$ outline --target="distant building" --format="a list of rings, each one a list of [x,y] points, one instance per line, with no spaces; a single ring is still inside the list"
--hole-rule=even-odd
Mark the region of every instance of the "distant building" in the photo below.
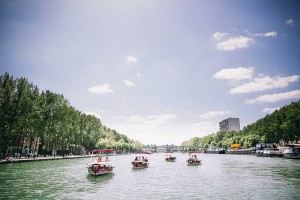
[[[240,123],[239,118],[229,118],[224,120],[220,122],[219,123],[219,127],[220,131],[232,131],[232,130],[236,131],[240,131]]]

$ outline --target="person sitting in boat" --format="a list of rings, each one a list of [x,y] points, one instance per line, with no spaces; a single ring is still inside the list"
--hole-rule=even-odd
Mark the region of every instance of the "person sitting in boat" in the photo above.
[[[146,156],[144,159],[145,162],[148,162],[148,158]]]
[[[135,161],[138,161],[138,156],[136,156]]]
[[[196,155],[194,155],[194,161],[197,161],[198,160]]]
[[[110,161],[107,155],[105,162],[109,162]]]
[[[101,157],[98,157],[96,160],[96,162],[99,162],[97,163],[101,162]]]

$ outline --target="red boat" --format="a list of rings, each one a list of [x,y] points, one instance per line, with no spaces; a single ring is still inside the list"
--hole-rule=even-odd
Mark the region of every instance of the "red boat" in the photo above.
[[[148,152],[138,152],[134,160],[133,162],[132,160],[132,164],[131,162],[133,168],[136,169],[143,168],[147,168],[149,165],[149,161],[147,157],[147,155],[148,155],[152,154]]]
[[[112,149],[104,149],[101,151],[95,151],[94,149],[93,153],[95,152],[99,153],[98,155],[96,159],[88,165],[88,173],[95,176],[111,173],[112,173],[114,167],[115,167],[108,157],[109,156],[104,156],[102,157],[103,154],[100,154],[100,152],[105,154],[106,155],[112,154],[115,155],[115,151]],[[92,155],[91,158],[92,158],[94,157],[92,156],[96,154],[91,154]]]

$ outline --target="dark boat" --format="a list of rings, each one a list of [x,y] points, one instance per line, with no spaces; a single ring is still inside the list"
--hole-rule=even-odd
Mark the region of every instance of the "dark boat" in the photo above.
[[[208,147],[210,148],[204,150],[204,153],[211,154],[225,154],[226,152],[226,150],[222,148],[218,147],[210,146],[212,147]]]
[[[247,148],[241,148],[240,144],[235,144],[231,145],[231,148],[226,150],[226,154],[241,154],[245,155],[246,154],[250,155],[255,154],[255,147]]]

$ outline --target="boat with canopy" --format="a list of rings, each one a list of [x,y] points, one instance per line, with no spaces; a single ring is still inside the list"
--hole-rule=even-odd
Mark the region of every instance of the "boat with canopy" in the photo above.
[[[95,160],[89,163],[88,166],[88,173],[92,175],[97,176],[112,173],[114,167],[115,167],[114,163],[108,157],[112,155],[115,156],[115,150],[113,149],[96,149],[98,150],[93,150],[91,154],[91,159],[95,159]]]

